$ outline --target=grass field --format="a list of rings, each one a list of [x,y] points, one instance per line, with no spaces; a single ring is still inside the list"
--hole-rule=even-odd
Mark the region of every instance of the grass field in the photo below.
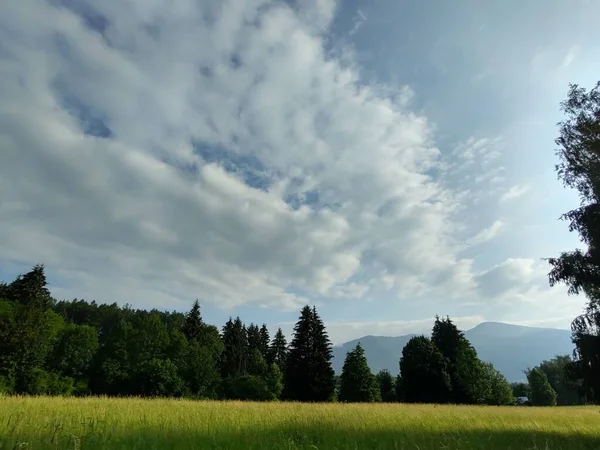
[[[284,449],[413,449],[417,450],[432,449],[600,449],[600,413],[598,407],[546,408],[529,408],[475,407],[389,404],[367,405],[220,402],[198,402],[178,400],[39,398],[0,397],[0,449],[234,449],[255,450]]]

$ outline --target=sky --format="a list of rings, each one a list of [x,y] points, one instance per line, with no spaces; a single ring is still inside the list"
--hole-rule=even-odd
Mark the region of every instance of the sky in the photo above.
[[[557,126],[569,82],[591,88],[600,77],[599,2],[588,0],[473,1],[193,0],[24,0],[0,3],[0,278],[7,281],[43,262],[54,297],[184,311],[198,298],[206,321],[221,326],[230,315],[290,331],[303,304],[316,305],[335,344],[365,335],[393,335],[430,331],[434,315],[449,315],[464,330],[486,320],[564,328],[583,309],[585,298],[566,295],[565,287],[548,287],[546,258],[582,245],[558,217],[579,204],[577,194],[564,188],[554,173]]]

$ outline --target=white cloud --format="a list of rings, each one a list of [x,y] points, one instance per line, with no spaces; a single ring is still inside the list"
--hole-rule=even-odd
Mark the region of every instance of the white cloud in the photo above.
[[[477,245],[488,241],[492,239],[496,236],[502,231],[504,227],[504,223],[499,220],[495,220],[489,227],[482,230],[471,239],[469,243],[472,245]]]
[[[525,194],[528,190],[529,188],[528,186],[514,185],[500,197],[500,202],[504,202],[520,197]]]
[[[332,0],[299,1],[296,8],[267,0],[142,2],[137,0],[80,3],[78,12],[40,0],[1,3],[0,8],[0,99],[0,190],[4,202],[0,211],[0,260],[31,264],[43,261],[63,282],[53,291],[57,297],[85,297],[151,307],[170,308],[198,297],[221,309],[247,305],[293,309],[315,298],[366,299],[383,290],[398,298],[443,292],[448,299],[469,295],[475,288],[472,261],[457,256],[464,247],[457,237],[463,190],[447,180],[461,174],[461,164],[452,165],[434,145],[433,127],[426,117],[409,110],[411,89],[362,84],[356,63],[325,54],[326,33],[337,8]],[[494,178],[491,165],[497,157],[497,140],[470,140],[454,155],[469,163],[475,158]],[[295,209],[288,206],[287,198],[314,198]],[[451,168],[435,179],[428,171],[444,166]],[[258,177],[263,185],[243,181]]]
[[[576,58],[577,54],[579,50],[579,46],[575,45],[575,46],[570,47],[561,64],[560,68],[563,69],[567,69],[573,62]]]

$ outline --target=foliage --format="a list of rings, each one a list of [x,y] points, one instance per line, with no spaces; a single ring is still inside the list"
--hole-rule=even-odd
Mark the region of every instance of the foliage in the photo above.
[[[589,301],[585,313],[576,318],[572,324],[573,340],[576,346],[575,357],[572,372],[582,379],[582,387],[591,400],[600,402],[600,81],[589,91],[576,85],[571,85],[566,100],[560,104],[567,118],[559,124],[560,134],[555,142],[559,147],[556,152],[560,162],[556,166],[557,174],[565,186],[577,190],[580,198],[580,206],[564,214],[561,218],[569,222],[569,230],[577,232],[582,242],[588,247],[584,250],[579,249],[561,253],[559,257],[547,259],[552,268],[549,274],[550,285],[564,283],[568,286],[570,294],[584,293]]]
[[[412,403],[444,403],[449,401],[451,397],[451,380],[448,372],[447,361],[435,345],[432,340],[424,336],[417,336],[410,339],[402,351],[402,356],[399,363],[405,401]]]
[[[338,397],[341,402],[370,402],[375,401],[377,397],[381,398],[380,394],[378,395],[373,392],[373,385],[377,387],[376,391],[378,391],[378,385],[374,383],[376,381],[370,369],[363,349],[359,342],[353,351],[348,352],[345,360],[340,378],[341,383]]]
[[[464,335],[449,318],[442,319],[436,317],[432,333],[432,341],[446,359],[448,372],[451,382],[451,395],[450,400],[454,403],[483,404],[489,395],[485,374],[485,370],[474,349]]]
[[[570,370],[573,362],[569,355],[560,355],[550,360],[544,361],[538,366],[546,375],[551,386],[557,394],[557,405],[561,406],[568,405],[579,405],[585,403],[585,398],[581,394],[578,384],[579,380],[571,376]]]
[[[552,388],[544,372],[538,368],[533,368],[527,372],[527,376],[531,391],[530,403],[534,406],[556,406],[556,393]]]
[[[288,351],[287,341],[280,327],[278,329],[269,348],[268,358],[268,362],[276,364],[283,373],[284,369]]]
[[[302,310],[298,321],[294,328],[294,336],[291,343],[285,367],[284,388],[282,395],[285,399],[311,402],[332,400],[335,392],[334,370],[331,365],[332,353],[332,346],[322,321],[317,313],[316,309],[305,306]]]
[[[512,391],[515,398],[521,397],[525,397],[529,398],[531,394],[531,391],[528,383],[518,382],[511,384]]]
[[[484,401],[485,404],[498,406],[507,405],[512,405],[515,403],[515,399],[512,388],[504,376],[497,370],[494,367],[491,363],[483,363],[482,367],[484,371],[484,381],[487,387],[487,395]]]
[[[376,374],[376,381],[378,385],[381,401],[386,402],[397,402],[396,390],[396,386],[395,381],[391,374],[388,370],[384,369]]]

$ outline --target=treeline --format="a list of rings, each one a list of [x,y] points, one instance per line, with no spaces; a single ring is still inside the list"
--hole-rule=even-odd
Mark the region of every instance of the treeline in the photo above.
[[[231,319],[220,329],[203,321],[197,300],[188,313],[141,310],[80,300],[55,301],[48,290],[43,266],[38,266],[9,284],[0,284],[0,392],[21,394],[189,397],[211,399],[274,400],[278,399],[311,402],[339,401],[346,402],[401,402],[509,405],[515,402],[513,388],[493,366],[480,360],[474,348],[449,318],[436,318],[431,338],[420,336],[412,338],[403,349],[399,364],[400,374],[395,378],[387,371],[372,374],[360,344],[347,354],[341,376],[336,376],[331,365],[332,346],[323,322],[315,308],[304,306],[289,344],[280,328],[272,339],[266,325],[244,324],[240,318]],[[556,395],[542,370],[542,385],[550,390],[554,400],[543,404],[556,404]],[[532,380],[529,397],[537,385]]]

